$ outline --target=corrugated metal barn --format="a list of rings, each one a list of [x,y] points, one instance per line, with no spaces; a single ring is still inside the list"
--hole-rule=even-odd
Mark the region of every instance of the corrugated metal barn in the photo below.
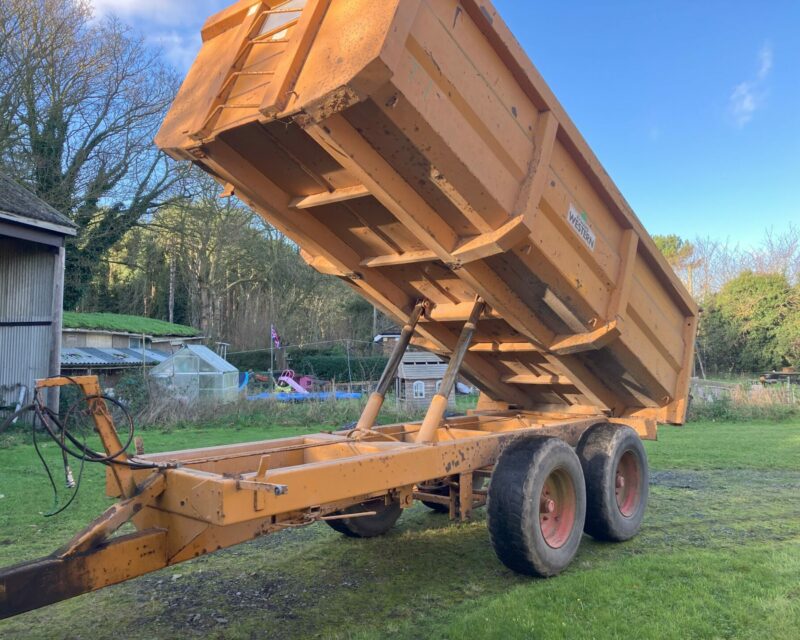
[[[0,407],[14,407],[20,399],[28,402],[32,396],[32,386],[35,380],[59,373],[64,270],[64,245],[66,236],[76,235],[76,227],[70,220],[33,194],[20,186],[8,177],[0,173]]]

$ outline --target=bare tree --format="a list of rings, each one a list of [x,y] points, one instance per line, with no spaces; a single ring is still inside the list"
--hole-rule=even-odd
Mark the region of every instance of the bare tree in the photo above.
[[[749,268],[755,272],[779,274],[785,276],[791,283],[800,284],[800,229],[792,224],[785,232],[776,232],[771,228],[766,231],[762,244],[748,253]]]
[[[20,41],[24,34],[25,25],[30,21],[31,13],[31,5],[23,0],[8,0],[0,3],[0,158],[13,146],[14,141],[18,139],[19,129],[19,123],[14,116],[19,112],[21,101],[21,77],[14,65],[12,52],[16,43]]]
[[[800,229],[791,224],[786,231],[778,232],[768,229],[759,245],[743,249],[740,245],[708,237],[698,237],[692,243],[693,250],[692,259],[696,263],[693,272],[694,288],[693,293],[698,300],[704,300],[711,294],[720,291],[724,285],[746,271],[762,274],[770,274],[783,275],[791,284],[800,285]]]
[[[86,285],[95,274],[100,257],[144,217],[169,201],[184,172],[172,166],[167,158],[156,151],[151,141],[178,85],[174,74],[160,60],[158,51],[148,48],[140,38],[115,19],[94,21],[87,0],[3,0],[3,42],[0,46],[0,70],[12,70],[13,79],[5,81],[0,74],[0,109],[6,109],[7,124],[0,132],[0,159],[4,167],[54,207],[70,215],[79,226],[79,236],[69,249],[65,305],[77,306]]]

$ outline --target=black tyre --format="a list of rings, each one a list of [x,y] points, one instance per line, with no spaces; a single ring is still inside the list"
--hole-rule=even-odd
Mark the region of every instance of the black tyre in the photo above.
[[[345,518],[324,521],[334,530],[349,537],[360,538],[368,538],[382,535],[391,529],[396,523],[402,513],[402,509],[399,502],[395,501],[387,504],[383,498],[355,505],[344,510],[339,514],[356,514],[375,510],[376,515]]]
[[[450,487],[445,478],[435,481],[418,485],[419,490],[425,493],[429,493],[445,497],[449,497],[450,493]],[[440,513],[449,513],[449,505],[423,500],[421,500],[422,504],[434,511]],[[473,476],[473,492],[482,489],[485,484],[485,478]]]
[[[577,447],[578,456],[581,462],[586,483],[587,505],[585,532],[598,540],[613,541],[629,540],[639,532],[647,504],[649,485],[649,476],[646,452],[637,433],[629,426],[612,424],[598,424],[584,433]]]
[[[500,456],[491,479],[488,496],[488,526],[492,545],[499,559],[509,568],[520,573],[545,577],[558,574],[569,565],[576,553],[582,537],[586,505],[585,485],[581,466],[577,456],[570,446],[558,438],[542,436],[535,436],[515,441],[508,446]]]

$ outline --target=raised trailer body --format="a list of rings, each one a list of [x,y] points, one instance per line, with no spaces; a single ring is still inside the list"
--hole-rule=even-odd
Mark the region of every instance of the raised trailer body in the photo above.
[[[192,160],[213,174],[301,247],[309,265],[343,279],[400,323],[420,297],[433,303],[417,332],[428,348],[449,354],[476,295],[488,305],[462,370],[491,400],[524,408],[563,405],[574,411],[649,418],[681,424],[685,414],[698,309],[564,111],[489,2],[446,0],[308,0],[298,22],[284,30],[285,13],[269,13],[269,3],[241,2],[210,20],[203,31],[204,46],[156,140],[173,157]]]
[[[109,465],[109,492],[121,502],[52,557],[0,572],[0,614],[7,616],[126,579],[277,530],[324,520],[347,535],[375,535],[416,498],[464,520],[490,497],[490,532],[500,559],[515,570],[549,576],[565,564],[538,565],[534,548],[516,555],[502,514],[522,510],[521,522],[536,522],[546,550],[577,546],[583,527],[594,536],[622,540],[628,533],[601,521],[608,502],[594,488],[606,484],[622,518],[640,520],[646,498],[646,459],[628,424],[640,438],[655,438],[656,422],[684,422],[698,309],[489,1],[479,0],[292,0],[284,3],[243,0],[210,19],[203,29],[203,46],[156,140],[172,157],[195,162],[299,245],[309,265],[341,279],[404,326],[399,345],[355,430],[150,456],[121,455]],[[448,373],[423,422],[376,427],[375,420],[402,350],[411,341],[450,358]],[[478,408],[468,416],[444,419],[447,397],[459,371],[482,390]],[[118,438],[99,399],[91,407],[107,452],[118,451]],[[478,480],[502,469],[501,483],[523,482],[535,495],[522,505],[496,480],[487,491]],[[111,536],[127,520],[139,531],[116,539]],[[97,381],[78,380],[91,397]],[[608,449],[592,461],[578,454]]]

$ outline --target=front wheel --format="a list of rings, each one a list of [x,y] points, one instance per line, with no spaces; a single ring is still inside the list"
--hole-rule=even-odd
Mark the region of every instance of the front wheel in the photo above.
[[[498,558],[509,568],[520,573],[545,577],[558,574],[570,564],[576,553],[582,537],[586,506],[585,484],[580,463],[576,454],[570,446],[556,437],[533,436],[514,441],[501,454],[492,476],[488,494],[488,525],[491,541]]]
[[[325,521],[332,529],[349,537],[360,538],[368,538],[382,535],[389,531],[396,523],[402,512],[399,501],[393,501],[386,505],[384,498],[374,500],[354,505],[342,511],[337,515],[356,514],[373,511],[375,515],[348,517]]]
[[[633,537],[639,532],[647,503],[649,487],[649,476],[646,452],[638,434],[629,426],[605,423],[597,425],[586,431],[578,444],[577,451],[586,481],[587,509],[585,528],[586,533],[599,540],[612,541],[624,541]]]

